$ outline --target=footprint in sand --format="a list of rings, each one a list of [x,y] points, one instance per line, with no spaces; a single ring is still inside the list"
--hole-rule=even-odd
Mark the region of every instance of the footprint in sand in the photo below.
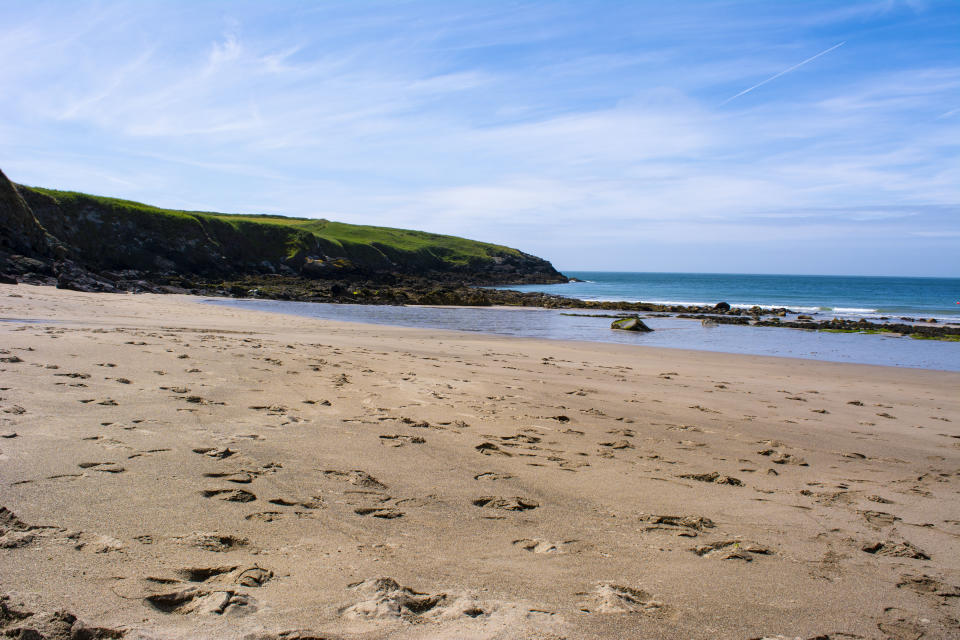
[[[473,480],[480,480],[491,481],[504,480],[514,478],[512,474],[507,473],[491,472],[484,472],[473,476]]]
[[[925,552],[907,541],[900,542],[888,541],[869,543],[862,546],[861,550],[870,554],[891,557],[895,557],[915,559],[929,560],[930,556]]]
[[[679,476],[680,478],[689,479],[716,484],[723,485],[737,486],[738,487],[743,486],[743,482],[739,479],[721,474],[717,472],[709,472],[711,473],[697,474],[684,474]]]
[[[183,538],[174,538],[179,542],[205,550],[215,552],[227,552],[244,547],[249,546],[249,540],[244,537],[235,536],[231,534],[210,533],[200,532],[195,532]]]
[[[106,639],[123,638],[127,631],[123,629],[89,626],[68,611],[44,612],[33,612],[19,599],[14,600],[9,596],[0,594],[0,609],[3,613],[0,622],[4,627],[4,633],[7,637],[26,638],[70,638],[79,640],[84,639]]]
[[[704,530],[714,528],[715,524],[711,519],[701,516],[656,515],[652,514],[641,517],[642,521],[648,523],[642,530],[646,532],[662,530],[672,532],[679,536],[688,537],[695,537]]]
[[[423,444],[427,441],[423,437],[400,434],[381,434],[379,438],[394,447],[400,447],[406,444]]]
[[[164,448],[158,448],[156,449],[152,449],[141,451],[136,452],[128,456],[128,459],[133,459],[146,456],[151,456],[156,454],[170,451],[172,449]]]
[[[29,545],[37,539],[39,532],[44,527],[39,527],[22,522],[14,513],[5,507],[0,506],[0,549],[11,549],[24,547]]]
[[[213,591],[193,586],[185,589],[169,593],[152,595],[144,599],[145,604],[162,613],[189,614],[194,613],[204,615],[244,615],[256,611],[255,600],[250,596],[228,589]]]
[[[230,583],[253,588],[261,586],[274,577],[273,572],[257,565],[244,567],[233,565],[227,566],[211,566],[189,567],[176,571],[176,579],[167,578],[147,577],[150,581],[162,584],[169,584],[183,581],[197,583]]]
[[[502,436],[499,438],[506,443],[520,443],[533,444],[540,443],[542,439],[536,436],[531,436],[524,434],[514,434],[516,435]],[[509,446],[516,446],[516,444],[512,444]]]
[[[472,501],[472,505],[486,509],[492,509],[510,511],[522,511],[537,509],[540,505],[537,501],[519,496],[510,497],[490,496],[482,496]]]
[[[533,539],[525,539],[517,539],[512,542],[514,546],[524,551],[539,554],[560,554],[567,553],[568,546],[578,542],[578,540],[570,540],[554,542],[539,538]]]
[[[330,479],[348,482],[353,485],[371,489],[377,489],[384,490],[388,487],[369,474],[364,471],[360,470],[340,471],[342,470],[325,470],[321,472],[323,476]]]
[[[277,511],[265,511],[261,512],[257,512],[246,515],[243,519],[251,521],[270,522],[278,520],[284,517],[287,514]]]
[[[876,527],[883,527],[892,526],[896,521],[900,521],[901,518],[886,512],[875,511],[871,510],[862,510],[857,512],[867,520],[867,522]]]
[[[394,519],[402,517],[405,515],[403,512],[393,508],[387,507],[359,507],[354,509],[354,513],[361,516],[368,516],[383,519]]]
[[[656,599],[649,593],[640,589],[620,585],[610,582],[602,582],[597,585],[593,592],[576,594],[589,597],[580,606],[580,610],[587,613],[614,614],[641,614],[659,617],[669,613],[671,609],[662,602]]]
[[[884,633],[886,637],[892,640],[916,640],[927,637],[928,626],[931,621],[926,618],[919,618],[914,612],[894,607],[886,607],[882,612],[877,622],[877,628]]]
[[[702,545],[690,549],[697,555],[703,557],[717,557],[724,560],[734,559],[749,562],[753,560],[755,555],[772,555],[773,551],[766,547],[755,543],[738,540],[724,540]]]
[[[284,506],[299,507],[310,510],[322,509],[324,505],[322,497],[315,496],[304,498],[291,498],[281,497],[269,499],[268,502],[278,506]]]
[[[213,489],[209,490],[204,490],[200,492],[203,497],[210,498],[215,498],[226,501],[244,503],[255,501],[256,497],[254,493],[239,489]]]
[[[252,482],[254,476],[248,472],[242,471],[238,471],[236,472],[224,472],[220,473],[216,472],[203,474],[203,477],[210,478],[222,479],[230,482],[242,484],[248,484]]]
[[[77,465],[83,469],[89,469],[113,474],[124,473],[125,468],[113,462],[82,462]]]
[[[338,612],[341,616],[349,619],[372,620],[393,620],[416,624],[420,624],[429,620],[452,620],[466,618],[480,618],[488,616],[492,607],[484,604],[465,594],[457,595],[445,593],[424,593],[401,585],[392,579],[384,577],[366,580],[348,585],[349,589],[357,594],[359,598],[354,604],[339,608]]]
[[[906,588],[922,595],[927,595],[945,598],[955,598],[960,597],[960,586],[956,585],[952,586],[945,584],[940,580],[934,577],[925,574],[919,575],[904,574],[896,585],[899,588]]]
[[[218,459],[224,459],[237,453],[229,448],[223,447],[219,448],[215,447],[200,447],[192,449],[193,452],[198,454],[205,455],[208,457]]]
[[[775,464],[790,464],[800,466],[810,466],[804,459],[783,451],[779,451],[775,449],[764,449],[757,451],[757,454],[770,457],[771,462]]]
[[[485,455],[501,455],[507,457],[512,457],[512,454],[502,449],[496,444],[489,442],[484,442],[475,446],[475,450]]]
[[[632,449],[635,447],[627,440],[617,440],[619,441],[600,442],[599,445],[605,447],[617,450]]]

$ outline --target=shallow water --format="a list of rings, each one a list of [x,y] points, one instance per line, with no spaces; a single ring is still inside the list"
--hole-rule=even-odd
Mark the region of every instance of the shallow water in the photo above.
[[[703,327],[699,321],[665,316],[646,317],[645,322],[655,330],[651,333],[636,333],[610,330],[611,319],[555,310],[532,308],[466,308],[332,304],[248,299],[206,299],[205,303],[314,318],[409,327],[455,330],[499,335],[548,339],[589,341],[758,355],[792,357],[827,361],[960,371],[960,343],[867,334],[843,334],[779,328],[726,325]]]

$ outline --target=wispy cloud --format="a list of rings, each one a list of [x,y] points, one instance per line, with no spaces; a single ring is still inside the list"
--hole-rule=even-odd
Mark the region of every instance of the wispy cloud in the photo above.
[[[845,242],[877,249],[901,242],[920,264],[945,264],[940,237],[907,232],[957,229],[960,217],[960,162],[954,150],[960,135],[960,62],[950,55],[951,17],[934,9],[872,2],[748,3],[704,2],[694,11],[677,4],[646,2],[603,5],[603,11],[576,5],[382,3],[374,10],[342,3],[286,6],[282,13],[258,3],[228,5],[121,3],[71,6],[40,1],[18,6],[0,28],[0,57],[25,61],[0,67],[0,165],[14,180],[114,195],[182,208],[285,213],[462,234],[518,246],[565,264],[564,255],[624,269],[658,243],[693,270],[721,260],[750,260],[733,250],[753,237],[788,255],[797,241],[835,247]],[[849,43],[828,65],[776,82]],[[670,264],[635,264],[635,269],[681,268]],[[740,99],[763,86],[763,101]]]
[[[748,88],[743,90],[720,103],[720,107],[734,100],[766,84],[791,72],[802,67],[816,59],[846,44],[845,40],[804,60],[779,72]]]

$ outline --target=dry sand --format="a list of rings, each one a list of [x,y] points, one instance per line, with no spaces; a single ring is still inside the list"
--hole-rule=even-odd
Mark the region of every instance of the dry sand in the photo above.
[[[0,294],[0,417],[0,630],[27,639],[31,627],[55,638],[418,638],[957,638],[960,611],[960,374],[603,344],[553,342],[312,320],[202,305],[187,297],[86,294],[39,287],[2,285]]]

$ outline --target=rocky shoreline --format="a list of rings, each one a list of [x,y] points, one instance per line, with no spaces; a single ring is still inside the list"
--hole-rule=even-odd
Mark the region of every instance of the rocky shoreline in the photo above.
[[[220,281],[210,281],[174,274],[148,275],[132,271],[94,274],[62,261],[46,273],[30,273],[19,277],[20,281],[30,284],[52,285],[62,289],[91,292],[117,292],[183,294],[210,297],[252,298],[305,302],[378,305],[497,306],[534,307],[552,309],[618,311],[617,317],[642,313],[665,314],[702,321],[705,325],[726,324],[856,333],[881,333],[915,338],[960,341],[960,326],[940,323],[933,319],[913,318],[884,318],[881,322],[838,318],[816,319],[807,314],[786,308],[735,308],[724,302],[713,305],[668,305],[640,302],[590,301],[544,293],[485,288],[494,285],[521,284],[517,282],[494,282],[488,277],[465,281],[460,274],[435,273],[428,277],[399,274],[379,274],[369,277],[322,279],[280,275],[260,275]],[[18,280],[8,275],[5,281],[10,284]]]

